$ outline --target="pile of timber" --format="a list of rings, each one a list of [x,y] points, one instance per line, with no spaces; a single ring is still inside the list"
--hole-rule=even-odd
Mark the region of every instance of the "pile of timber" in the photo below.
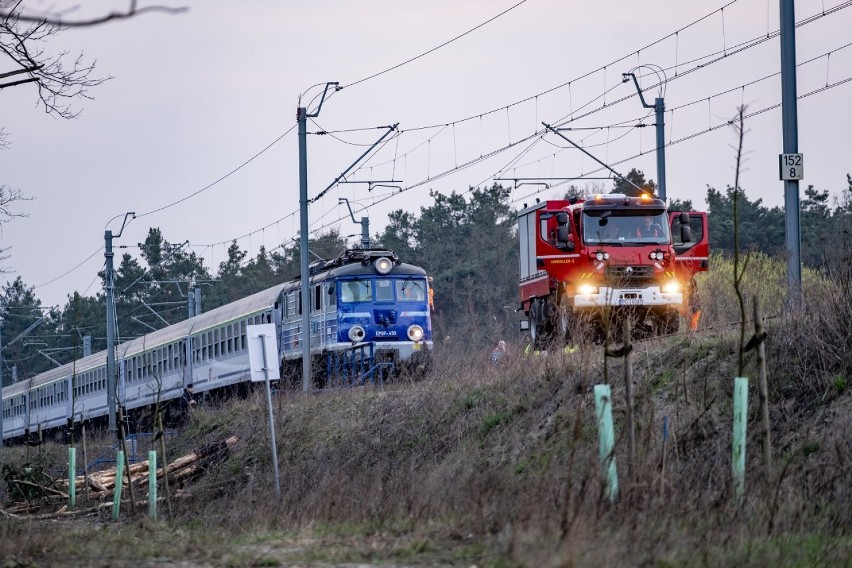
[[[167,474],[169,486],[180,486],[202,475],[211,464],[221,461],[237,443],[237,438],[232,436],[226,440],[208,445],[198,449],[169,463],[165,468],[158,466],[157,475],[158,482]],[[99,493],[111,493],[115,487],[116,479],[116,467],[76,478],[76,485],[78,493],[84,489],[88,480],[88,487]],[[148,460],[131,464],[129,468],[129,473],[134,487],[146,487],[149,481],[149,464]],[[127,470],[122,477],[122,482],[126,488],[128,482]]]
[[[225,440],[204,446],[171,462],[166,467],[158,466],[157,471],[158,482],[167,476],[169,488],[182,488],[186,483],[203,475],[211,465],[219,462],[226,457],[237,443],[237,438],[233,436]],[[40,486],[44,493],[42,498],[36,501],[12,503],[2,511],[3,516],[12,517],[21,513],[31,513],[68,502],[70,498],[68,492],[69,483],[67,479],[53,481],[53,487]],[[79,500],[87,484],[92,491],[87,492],[90,499],[112,501],[116,482],[116,467],[76,477],[75,488]],[[134,488],[146,488],[149,482],[149,461],[133,463],[129,466],[130,477]],[[126,469],[121,477],[125,492],[128,484],[128,474]],[[33,485],[26,481],[14,481],[18,483]]]

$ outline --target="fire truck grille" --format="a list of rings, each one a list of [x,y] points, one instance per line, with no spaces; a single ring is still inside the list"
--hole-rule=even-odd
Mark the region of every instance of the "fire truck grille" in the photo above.
[[[654,274],[652,266],[611,266],[606,266],[606,277],[608,281],[624,284],[643,282],[653,279]]]

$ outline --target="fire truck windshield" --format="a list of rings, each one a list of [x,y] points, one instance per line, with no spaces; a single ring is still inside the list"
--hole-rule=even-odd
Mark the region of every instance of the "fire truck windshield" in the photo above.
[[[669,228],[665,211],[656,211],[652,213],[647,211],[625,210],[585,210],[583,214],[583,236],[585,244],[614,244],[624,246],[639,246],[649,244],[668,244],[670,240]]]

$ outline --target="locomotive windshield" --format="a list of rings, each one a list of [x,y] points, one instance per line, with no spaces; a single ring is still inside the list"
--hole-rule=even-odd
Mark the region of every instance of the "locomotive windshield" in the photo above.
[[[375,302],[391,302],[395,300],[402,301],[423,302],[426,298],[426,279],[413,278],[403,279],[379,279],[374,280],[363,279],[345,280],[340,282],[340,300],[345,303],[362,302],[370,302],[374,300],[375,291]]]
[[[354,280],[341,281],[341,293],[340,298],[342,302],[361,302],[372,301],[372,280],[365,280],[358,279]]]
[[[426,285],[424,280],[397,280],[396,287],[397,298],[401,301],[425,301],[425,287]]]
[[[392,281],[388,279],[379,279],[375,281],[376,298],[376,302],[393,302],[394,298]]]
[[[622,245],[667,244],[671,241],[667,218],[665,211],[657,211],[653,212],[632,210],[588,210],[583,212],[583,239],[588,244],[613,244]]]

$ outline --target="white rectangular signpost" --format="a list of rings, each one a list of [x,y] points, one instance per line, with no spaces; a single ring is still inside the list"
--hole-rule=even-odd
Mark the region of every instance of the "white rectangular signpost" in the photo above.
[[[278,347],[276,341],[275,324],[248,325],[247,330],[251,381],[256,382],[264,382],[266,394],[270,436],[276,493],[276,497],[280,500],[281,494],[274,423],[272,409],[270,381],[272,377],[278,379]]]

